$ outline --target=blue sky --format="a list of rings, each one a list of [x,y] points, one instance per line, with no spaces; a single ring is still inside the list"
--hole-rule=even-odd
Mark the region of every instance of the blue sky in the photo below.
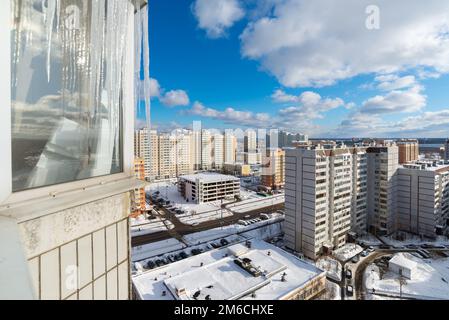
[[[161,129],[189,126],[193,120],[201,120],[206,128],[277,128],[306,133],[315,137],[352,137],[357,136],[396,137],[449,137],[449,17],[440,13],[449,11],[449,3],[442,1],[430,1],[425,4],[417,0],[379,1],[345,0],[346,7],[339,6],[328,0],[309,1],[305,0],[159,0],[150,2],[150,15],[149,19],[152,90],[152,124]],[[373,17],[379,21],[378,28],[370,29],[366,20]],[[407,5],[408,16],[397,17]],[[377,6],[373,12],[367,9],[374,2]]]

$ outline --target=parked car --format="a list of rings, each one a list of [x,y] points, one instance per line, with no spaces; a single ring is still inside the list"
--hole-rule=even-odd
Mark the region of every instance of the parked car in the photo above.
[[[349,269],[347,269],[345,274],[347,279],[352,279],[352,271]]]
[[[426,249],[430,249],[434,248],[434,246],[430,244],[426,243],[424,244],[423,245],[422,243],[421,248]]]
[[[418,245],[414,244],[410,244],[406,245],[406,248],[411,249],[417,249],[420,247]]]
[[[347,296],[352,297],[354,293],[353,287],[350,285],[349,284],[346,288],[346,292]]]
[[[378,247],[381,249],[387,250],[392,248],[391,247],[391,246],[386,244],[382,244]]]
[[[150,270],[155,268],[156,266],[156,264],[152,261],[151,260],[149,261],[148,262],[146,266],[147,269],[151,269]]]
[[[183,259],[184,259],[188,258],[188,255],[183,251],[178,255]]]
[[[364,250],[361,254],[362,257],[367,257],[369,254],[369,252],[365,250],[365,252]]]
[[[371,247],[368,247],[367,251],[371,253],[375,251],[375,248],[373,246],[369,246]]]
[[[266,214],[264,213],[260,215],[261,220],[268,220],[271,218]]]
[[[355,256],[351,259],[352,264],[353,263],[358,263],[360,260],[359,256],[357,255]]]
[[[215,249],[219,248],[222,246],[214,242],[212,244],[211,242],[211,246]]]
[[[225,246],[229,244],[229,243],[230,242],[225,239],[221,239],[220,242],[222,245],[223,246]]]

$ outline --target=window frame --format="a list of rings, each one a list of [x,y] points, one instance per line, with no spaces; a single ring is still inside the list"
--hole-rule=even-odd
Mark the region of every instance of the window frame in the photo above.
[[[122,129],[121,133],[122,149],[122,173],[113,174],[80,180],[16,192],[12,192],[12,153],[11,130],[12,126],[11,109],[11,15],[11,0],[0,2],[0,40],[3,50],[0,50],[0,70],[4,70],[0,74],[0,87],[4,93],[0,97],[0,105],[5,107],[0,108],[0,149],[3,153],[0,157],[0,210],[8,209],[12,205],[33,199],[52,198],[56,197],[60,194],[85,189],[96,186],[123,180],[134,176],[133,168],[134,154],[134,69],[135,62],[134,44],[135,11],[133,1],[129,0],[129,6],[131,6],[126,49],[125,75],[123,93],[123,104],[121,112]],[[100,193],[97,198],[102,198]]]

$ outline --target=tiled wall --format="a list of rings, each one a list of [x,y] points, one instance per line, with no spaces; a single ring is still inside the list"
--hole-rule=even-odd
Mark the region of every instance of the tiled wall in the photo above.
[[[88,299],[111,300],[125,300],[130,298],[129,277],[130,272],[128,230],[128,219],[124,219],[118,222],[74,240],[30,259],[29,260],[30,269],[36,292],[36,297],[45,300],[49,299],[78,300]]]

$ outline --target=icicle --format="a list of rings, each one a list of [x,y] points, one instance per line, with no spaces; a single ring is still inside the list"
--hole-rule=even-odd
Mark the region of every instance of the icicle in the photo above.
[[[47,1],[47,7],[44,12],[45,12],[45,17],[44,19],[46,31],[47,45],[47,65],[46,63],[47,79],[50,83],[51,71],[51,55],[53,35],[53,31],[56,13],[58,5],[59,0],[42,0],[43,2]],[[44,3],[43,6],[44,8]]]

